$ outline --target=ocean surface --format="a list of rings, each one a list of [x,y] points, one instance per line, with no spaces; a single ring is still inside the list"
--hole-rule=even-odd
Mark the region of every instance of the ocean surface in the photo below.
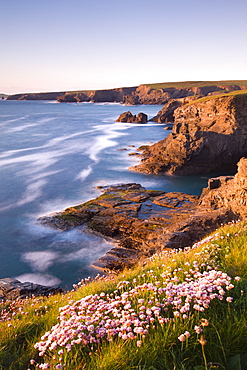
[[[186,192],[192,194],[200,194],[202,188],[207,185],[207,176],[182,177],[149,175],[129,171],[128,167],[138,163],[139,158],[127,155],[135,151],[139,146],[156,142],[166,137],[170,133],[164,129],[165,125],[150,122],[144,125],[119,123],[115,122],[120,113],[130,109],[133,114],[144,112],[151,118],[160,110],[160,106],[142,106],[126,107],[119,104],[95,104],[91,103],[63,104],[47,101],[0,101],[0,126],[1,130],[0,141],[0,278],[11,277],[26,281],[47,285],[59,285],[65,288],[70,288],[81,279],[89,276],[93,277],[99,272],[90,265],[113,246],[110,243],[87,232],[83,227],[64,232],[55,230],[42,226],[38,221],[39,217],[58,211],[70,206],[80,204],[101,194],[95,187],[101,185],[134,182],[142,184],[145,188]]]

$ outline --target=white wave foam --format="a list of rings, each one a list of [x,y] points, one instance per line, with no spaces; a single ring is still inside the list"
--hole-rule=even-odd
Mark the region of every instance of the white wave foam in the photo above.
[[[61,262],[65,263],[73,261],[87,261],[87,263],[91,263],[111,249],[114,245],[107,242],[101,241],[96,238],[96,240],[90,239],[88,241],[88,247],[79,249],[80,250],[75,251],[63,256],[60,261]]]
[[[50,266],[54,264],[54,261],[58,259],[59,255],[57,252],[49,251],[36,251],[34,252],[28,252],[22,255],[21,259],[30,265],[33,271],[43,272],[47,270]]]
[[[27,128],[34,127],[32,126],[36,126],[39,124],[27,124],[25,125],[19,126],[10,128],[6,131],[7,133],[16,132],[22,131],[26,129]]]
[[[46,286],[55,286],[60,284],[61,282],[61,280],[53,275],[36,273],[28,273],[16,277],[16,279],[23,283],[25,282],[29,282]]]
[[[17,122],[28,118],[29,116],[30,115],[26,115],[21,117],[20,117],[8,120],[7,119],[4,123],[6,124],[7,123]]]
[[[21,198],[16,204],[17,206],[21,206],[34,201],[36,199],[40,197],[42,193],[42,189],[47,182],[46,180],[42,179],[41,179],[27,186],[26,190]]]
[[[87,167],[89,168],[84,169],[80,172],[76,178],[77,179],[82,180],[80,181],[84,181],[89,175],[92,171],[92,167],[90,166]]]

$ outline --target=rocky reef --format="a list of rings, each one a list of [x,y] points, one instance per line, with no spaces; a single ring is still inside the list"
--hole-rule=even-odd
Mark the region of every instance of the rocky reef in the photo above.
[[[86,224],[90,230],[110,239],[114,242],[115,246],[93,264],[96,267],[108,271],[118,271],[127,266],[130,267],[140,260],[144,260],[154,254],[170,248],[175,249],[183,248],[191,245],[222,224],[240,217],[228,207],[217,207],[213,208],[207,204],[203,205],[203,197],[175,192],[170,192],[147,190],[139,184],[132,183],[110,186],[102,188],[103,194],[97,198],[83,204],[71,207],[62,212],[55,215],[41,218],[40,221],[45,225],[63,230]]]
[[[134,115],[129,111],[128,111],[121,114],[120,115],[117,119],[116,122],[136,123],[147,123],[148,121],[148,116],[144,113],[141,112],[137,114],[139,115]]]
[[[131,168],[133,170],[147,173],[162,174],[188,175],[192,174],[209,173],[215,171],[232,170],[236,169],[236,165],[240,158],[247,155],[247,94],[243,92],[239,94],[216,97],[210,97],[199,99],[195,101],[181,106],[174,110],[174,124],[172,132],[168,137],[145,149],[142,154],[142,162],[136,166]]]

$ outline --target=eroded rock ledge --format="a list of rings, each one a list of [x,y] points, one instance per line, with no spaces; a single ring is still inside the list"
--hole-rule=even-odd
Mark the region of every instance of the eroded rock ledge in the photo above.
[[[68,208],[64,211],[53,216],[42,218],[41,222],[49,226],[61,229],[66,229],[86,224],[92,230],[106,237],[110,237],[118,244],[97,261],[93,265],[106,271],[117,271],[126,266],[132,266],[138,261],[169,248],[183,248],[191,245],[195,242],[201,240],[205,235],[219,227],[220,225],[239,218],[247,218],[247,158],[242,158],[238,165],[239,169],[238,173],[234,176],[221,177],[209,180],[208,188],[204,189],[200,197],[182,193],[147,190],[139,184],[132,183],[101,187],[103,194],[97,198],[83,204]]]

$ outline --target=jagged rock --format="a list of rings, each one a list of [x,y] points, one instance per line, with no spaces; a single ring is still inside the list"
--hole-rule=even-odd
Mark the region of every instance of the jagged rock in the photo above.
[[[181,100],[170,99],[163,107],[158,113],[158,114],[151,119],[149,120],[159,123],[170,123],[174,121],[174,111],[183,104]]]
[[[129,111],[128,111],[121,114],[120,115],[116,121],[119,122],[136,123],[147,123],[148,121],[148,116],[144,113],[138,113],[138,115],[131,115],[133,114]]]
[[[247,158],[241,158],[238,164],[238,173],[234,176],[222,176],[215,178],[209,179],[207,188],[203,189],[199,202],[201,206],[213,209],[225,208],[230,210],[240,217],[245,219],[247,216]]]
[[[158,113],[157,115],[150,119],[150,121],[153,121],[159,123],[170,123],[174,122],[174,111],[179,107],[190,102],[199,98],[203,96],[201,95],[197,95],[193,96],[189,96],[184,98],[176,99],[170,99],[163,107]]]
[[[234,170],[239,159],[247,154],[247,93],[238,95],[218,97],[213,97],[207,100],[199,100],[194,103],[188,104],[177,108],[174,112],[175,119],[172,133],[165,139],[155,144],[150,146],[143,151],[142,163],[132,168],[133,170],[148,173],[162,174],[166,173],[180,175],[185,175],[214,172],[212,171]]]
[[[52,294],[61,293],[63,292],[63,289],[59,287],[50,287],[44,286],[37,284],[35,284],[28,282],[21,283],[19,280],[11,278],[0,279],[0,300],[10,300],[35,296],[47,296]]]

